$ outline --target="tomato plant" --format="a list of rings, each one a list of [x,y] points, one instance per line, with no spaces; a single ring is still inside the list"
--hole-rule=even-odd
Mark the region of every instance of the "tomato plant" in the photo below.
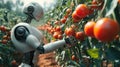
[[[67,38],[67,37],[72,36],[76,38],[77,43],[73,46],[69,44],[65,44],[64,47],[55,50],[56,59],[58,64],[62,67],[103,67],[110,66],[114,65],[114,67],[119,67],[120,65],[120,40],[120,0],[58,0],[54,7],[54,9],[47,11],[45,11],[45,15],[43,19],[42,17],[42,25],[39,26],[38,29],[43,31],[45,38],[49,41],[47,42],[51,42]],[[1,9],[0,14],[0,22],[2,22],[0,25],[0,48],[1,46],[0,52],[0,56],[2,59],[2,60],[0,59],[0,64],[9,65],[6,67],[10,66],[19,65],[15,62],[18,62],[18,54],[20,57],[20,54],[15,51],[10,40],[10,31],[13,26],[14,25],[19,22],[23,21],[23,17],[21,20],[21,16],[17,16],[14,12],[9,11],[9,13],[3,12],[5,11]],[[6,15],[7,14],[8,14],[7,17],[2,17]],[[7,59],[7,61],[4,60],[4,62],[3,59]],[[3,51],[4,49],[4,53]]]
[[[103,67],[106,65],[107,65],[112,62],[113,62],[114,65],[120,65],[120,63],[115,61],[117,58],[119,61],[120,57],[116,55],[118,55],[120,51],[119,52],[120,36],[120,24],[119,15],[120,15],[119,11],[120,6],[118,2],[120,1],[118,0],[78,0],[68,0],[63,4],[65,5],[62,5],[63,1],[60,1],[59,4],[55,5],[58,6],[54,8],[51,13],[54,12],[54,16],[49,17],[48,19],[50,23],[58,21],[62,22],[55,25],[49,25],[52,26],[54,28],[60,27],[62,34],[60,39],[64,39],[65,38],[71,36],[75,37],[78,42],[75,46],[68,45],[70,46],[68,47],[67,48],[68,43],[64,48],[62,47],[55,51],[57,59],[57,63],[58,62],[60,66],[65,66],[65,67],[69,66],[78,67],[90,67],[88,66],[95,67],[93,66],[99,67]],[[54,38],[52,40],[51,35],[52,34],[46,33],[47,37],[50,41],[54,40]],[[108,63],[103,63],[105,61],[109,63],[107,64]],[[75,58],[77,58],[77,63],[75,59]],[[47,15],[48,17],[49,13],[49,11]],[[64,21],[62,20],[65,18],[66,18]],[[57,41],[59,39],[55,39]],[[46,22],[48,22],[47,20]],[[59,31],[59,28],[58,29]]]

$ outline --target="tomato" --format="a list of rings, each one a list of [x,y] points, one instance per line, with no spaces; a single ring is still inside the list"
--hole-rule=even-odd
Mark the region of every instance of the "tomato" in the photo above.
[[[68,36],[74,36],[75,34],[75,30],[74,29],[70,27],[71,28],[66,28],[65,30],[65,34]]]
[[[89,8],[84,4],[79,4],[76,8],[76,10],[75,10],[77,14],[79,17],[80,18],[85,18],[89,13]]]
[[[67,19],[68,18],[68,14],[67,14],[63,17]]]
[[[55,29],[55,31],[61,31],[61,27],[60,26],[56,26]]]
[[[81,41],[83,41],[85,39],[85,35],[84,32],[76,32],[75,36],[76,38],[77,39]]]
[[[58,32],[54,32],[53,37],[56,39],[58,39],[58,35],[62,34],[61,33],[57,31]]]
[[[5,39],[3,39],[2,42],[2,44],[7,44],[8,41]]]
[[[71,10],[72,11],[69,7],[66,11],[67,14],[70,14]]]
[[[78,62],[79,59],[74,55],[72,55],[71,60]]]
[[[99,20],[98,20],[95,26],[94,27],[94,34],[96,38],[97,39],[103,42],[109,42],[113,40],[114,40],[115,36],[119,33],[119,24],[117,23],[118,22],[110,18],[103,18]]]
[[[65,18],[65,17],[61,19],[61,22],[64,23],[66,22],[67,18]]]
[[[12,60],[11,63],[12,67],[18,67],[18,62],[17,64],[16,60]]]
[[[73,19],[74,24],[75,23],[78,23],[80,20]]]
[[[58,37],[58,39],[62,39],[63,38],[62,34],[59,34]]]
[[[0,30],[4,32],[6,31],[6,27],[2,25],[1,27],[0,25]]]
[[[84,27],[84,31],[86,35],[91,37],[94,38],[94,30],[95,22],[94,21],[90,21],[86,23]]]
[[[73,21],[74,20],[80,20],[81,18],[80,19],[76,12],[75,10],[72,14]]]
[[[118,0],[119,5],[120,4],[120,0]]]

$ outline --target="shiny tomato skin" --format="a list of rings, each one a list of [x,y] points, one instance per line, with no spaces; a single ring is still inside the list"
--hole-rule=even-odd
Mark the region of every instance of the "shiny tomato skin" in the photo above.
[[[53,37],[56,39],[58,39],[58,35],[61,33],[57,31],[58,32],[54,32]]]
[[[66,28],[65,30],[65,34],[68,36],[74,36],[75,34],[75,30],[74,29],[70,27],[71,28]]]
[[[80,18],[84,18],[89,14],[89,10],[87,6],[84,4],[79,4],[76,8],[76,10],[75,10],[77,14],[79,17]]]
[[[81,31],[77,32],[76,31],[75,38],[81,41],[84,41],[85,37],[84,31],[83,33],[82,31],[80,32]]]
[[[94,21],[90,21],[86,23],[84,27],[84,31],[86,35],[91,37],[94,38],[94,30],[95,22]]]
[[[75,20],[80,20],[81,18],[80,19],[76,12],[75,10],[72,14],[72,18]]]
[[[65,18],[65,17],[61,19],[61,22],[64,24],[66,22],[67,18]]]
[[[56,26],[55,31],[61,31],[61,27],[60,26]]]
[[[119,33],[119,25],[115,20],[108,18],[103,18],[99,20],[98,20],[95,26],[94,27],[94,32],[95,38],[103,42],[109,42],[113,40],[114,40],[115,36]]]

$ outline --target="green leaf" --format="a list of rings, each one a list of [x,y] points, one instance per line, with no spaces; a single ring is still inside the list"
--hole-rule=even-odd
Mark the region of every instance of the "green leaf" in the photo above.
[[[88,54],[92,57],[90,58],[98,59],[99,57],[99,49],[95,48],[91,49],[89,49],[87,50]]]
[[[105,0],[105,2],[102,10],[104,14],[102,15],[109,16],[114,12],[114,11],[117,5],[118,1],[119,0]]]
[[[117,5],[118,1],[119,0],[107,0],[112,2],[108,3],[107,7],[108,9],[108,13],[107,11],[106,16],[108,16],[112,14]]]

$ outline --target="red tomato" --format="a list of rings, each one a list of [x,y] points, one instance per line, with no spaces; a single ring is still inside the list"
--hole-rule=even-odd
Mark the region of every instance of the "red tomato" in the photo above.
[[[74,55],[72,55],[71,60],[78,62],[80,60]]]
[[[120,0],[118,0],[119,5],[120,4]]]
[[[56,39],[58,39],[58,35],[61,33],[58,32],[54,32],[53,37]]]
[[[61,31],[61,27],[60,26],[56,26],[55,29],[55,31]]]
[[[1,27],[0,25],[0,30],[4,32],[6,31],[6,27],[2,25]]]
[[[78,23],[80,20],[73,19],[74,24],[75,23]]]
[[[90,21],[86,23],[84,27],[84,31],[87,36],[94,37],[94,28],[95,22],[94,21]]]
[[[71,28],[66,28],[65,30],[65,34],[68,36],[74,36],[75,34],[75,30],[74,29],[70,27]]]
[[[59,34],[58,37],[58,39],[62,39],[63,38],[62,34]]]
[[[80,20],[81,18],[80,19],[76,12],[75,10],[72,14],[73,21],[74,20]]]
[[[67,19],[65,17],[60,20],[62,21],[60,22],[65,23]]]
[[[75,10],[77,14],[79,17],[80,18],[84,18],[89,14],[89,10],[87,6],[84,4],[79,4],[76,8],[76,10]]]
[[[83,41],[85,39],[85,35],[84,32],[76,32],[75,36],[76,38],[77,39],[81,41]]]
[[[119,25],[115,20],[108,18],[103,18],[99,20],[98,20],[95,26],[94,27],[94,34],[96,38],[97,39],[103,42],[109,42],[113,40],[114,40],[115,36],[119,33]]]

